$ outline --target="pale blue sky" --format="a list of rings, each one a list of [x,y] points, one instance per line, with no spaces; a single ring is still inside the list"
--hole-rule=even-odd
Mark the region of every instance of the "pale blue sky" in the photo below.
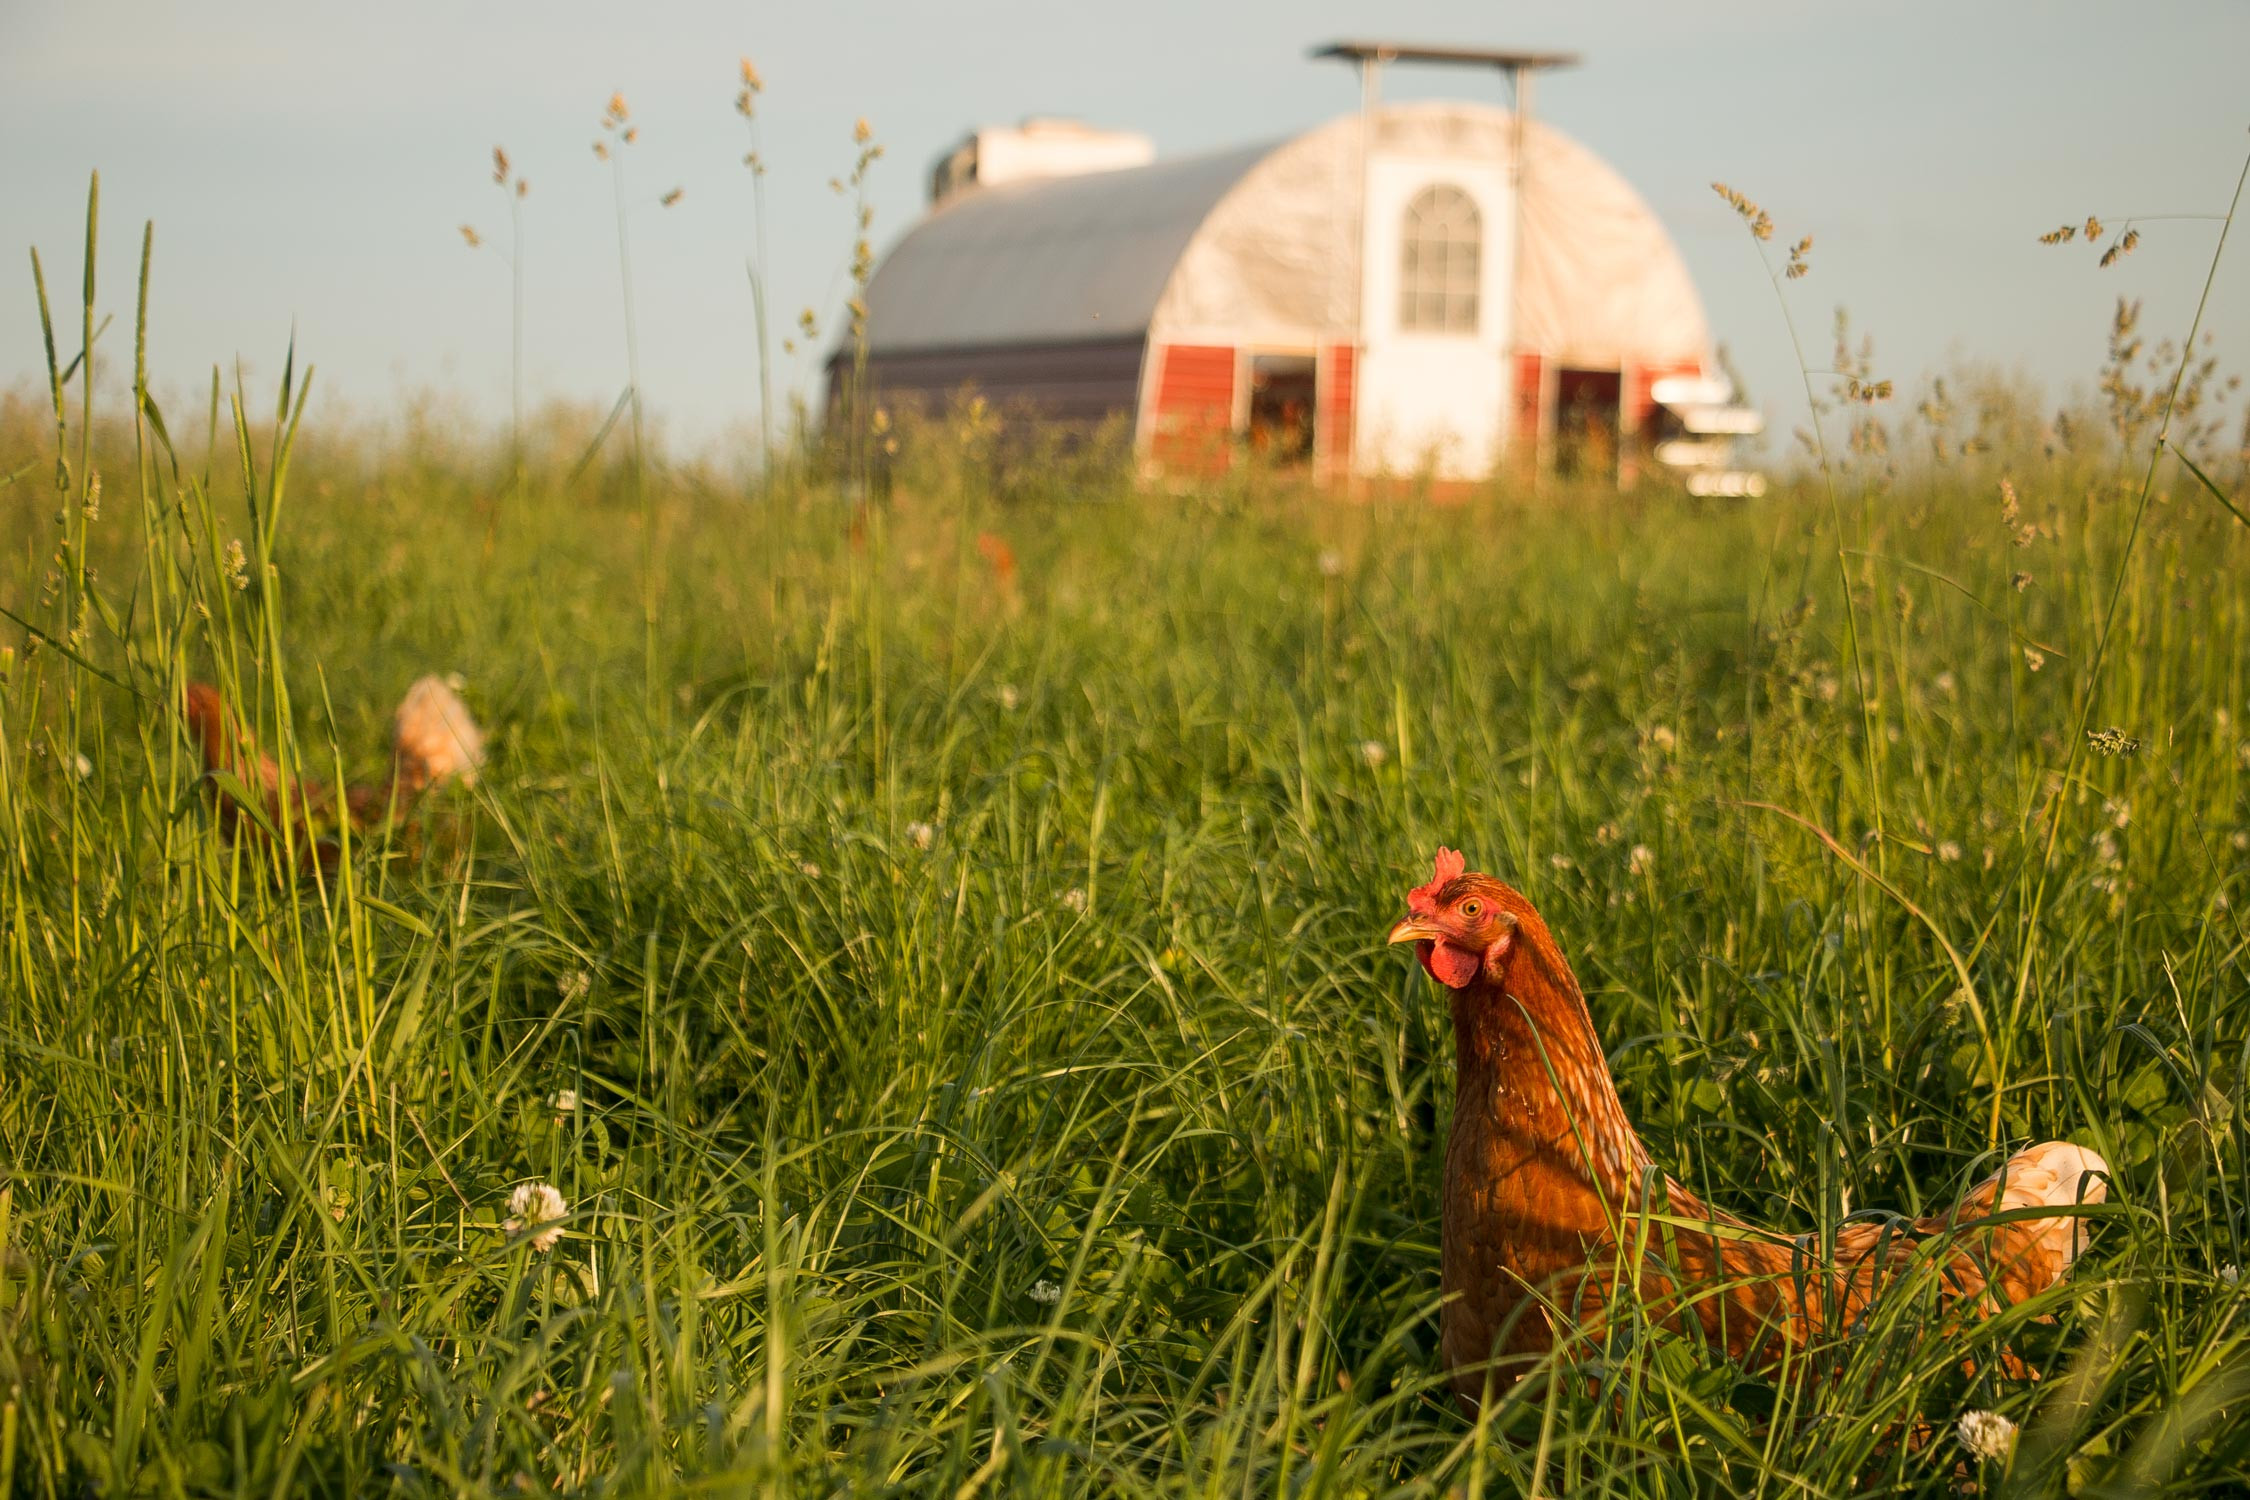
[[[75,298],[86,173],[103,172],[103,300],[120,318],[103,346],[114,367],[129,358],[133,262],[143,219],[157,221],[152,366],[176,403],[237,357],[269,386],[294,320],[302,357],[319,365],[319,411],[380,415],[421,391],[497,416],[507,405],[508,333],[505,267],[463,247],[455,226],[504,227],[488,150],[504,142],[527,177],[530,387],[606,404],[625,382],[609,180],[590,152],[604,100],[622,90],[643,133],[630,158],[644,388],[672,434],[702,443],[755,415],[744,134],[732,107],[739,55],[762,68],[775,304],[783,322],[809,303],[832,325],[853,229],[827,180],[849,167],[853,119],[865,114],[890,152],[876,170],[876,241],[887,246],[920,212],[928,162],[971,126],[1054,112],[1151,133],[1168,154],[1285,136],[1355,107],[1349,73],[1304,59],[1307,45],[1342,35],[1580,50],[1587,65],[1544,83],[1541,113],[1610,159],[1674,229],[1722,339],[1782,430],[1801,418],[1797,376],[1766,285],[1738,225],[1706,186],[1723,178],[1764,202],[1786,236],[1815,233],[1814,275],[1790,288],[1818,362],[1839,301],[1877,341],[1880,369],[1905,384],[1961,355],[2022,369],[2057,389],[2091,383],[2116,295],[2146,297],[2151,334],[2186,326],[2216,226],[2150,223],[2137,255],[2101,274],[2087,251],[2042,249],[2033,237],[2067,218],[2223,210],[2250,138],[2250,4],[2208,3],[1581,4],[1523,3],[1047,3],[292,5],[38,4],[0,0],[0,239],[17,270],[0,283],[0,380],[33,380],[42,360],[23,246],[38,243],[60,296]],[[2250,359],[2250,235],[2221,274],[2210,322],[2231,365]],[[1387,94],[1500,98],[1489,74],[1393,69]],[[814,364],[802,355],[784,374],[802,388]],[[653,200],[676,185],[686,198],[667,212]]]

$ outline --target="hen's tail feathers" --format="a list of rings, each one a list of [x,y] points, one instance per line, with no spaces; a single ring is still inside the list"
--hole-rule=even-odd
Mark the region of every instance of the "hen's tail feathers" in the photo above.
[[[277,821],[282,811],[282,778],[279,766],[247,740],[221,695],[210,684],[191,683],[184,694],[184,711],[205,772],[218,772],[232,776],[257,797],[270,821]],[[221,803],[231,814],[240,815],[232,797],[221,793]]]
[[[485,759],[484,735],[460,697],[438,676],[426,676],[413,683],[395,713],[393,726],[394,782],[401,802],[450,779],[472,786]]]
[[[2049,1141],[2018,1152],[1996,1174],[1973,1187],[1939,1225],[1961,1234],[1980,1250],[1986,1285],[2012,1303],[2043,1292],[2060,1282],[2087,1241],[2089,1220],[2066,1212],[2050,1216],[2032,1215],[1974,1232],[1975,1221],[2010,1212],[2043,1208],[2066,1210],[2106,1201],[2109,1164],[2093,1150],[2065,1141]]]

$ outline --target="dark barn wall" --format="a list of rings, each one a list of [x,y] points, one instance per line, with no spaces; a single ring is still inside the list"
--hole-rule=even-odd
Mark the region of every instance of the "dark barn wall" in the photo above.
[[[869,353],[867,368],[871,402],[894,409],[911,405],[940,416],[960,392],[969,387],[1004,414],[1026,413],[1056,424],[1091,427],[1116,414],[1132,421],[1139,401],[1144,340],[1138,336],[1128,339]],[[831,410],[838,404],[853,367],[848,353],[838,353],[828,365]]]

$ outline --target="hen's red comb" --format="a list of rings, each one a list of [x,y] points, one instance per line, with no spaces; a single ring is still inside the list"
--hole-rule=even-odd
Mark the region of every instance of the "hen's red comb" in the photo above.
[[[1410,891],[1407,900],[1410,910],[1425,915],[1434,915],[1437,910],[1437,897],[1442,888],[1465,872],[1465,858],[1457,851],[1441,846],[1435,856],[1432,881]]]

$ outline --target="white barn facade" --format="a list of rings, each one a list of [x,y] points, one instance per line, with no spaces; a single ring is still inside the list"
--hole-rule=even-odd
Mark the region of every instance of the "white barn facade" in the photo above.
[[[1080,424],[1122,415],[1148,465],[1177,472],[1222,470],[1247,448],[1306,463],[1323,480],[1423,473],[1472,482],[1511,462],[1563,468],[1625,465],[1665,434],[1657,382],[1709,398],[1712,354],[1702,305],[1672,239],[1636,191],[1583,146],[1536,122],[1519,131],[1510,111],[1474,103],[1403,103],[1342,117],[1282,143],[1122,167],[1135,150],[1073,147],[1053,174],[983,181],[959,150],[939,165],[940,201],[881,261],[868,290],[868,378],[874,400],[939,405],[967,384],[998,404]],[[1106,165],[1077,171],[1066,163],[1090,157]]]

